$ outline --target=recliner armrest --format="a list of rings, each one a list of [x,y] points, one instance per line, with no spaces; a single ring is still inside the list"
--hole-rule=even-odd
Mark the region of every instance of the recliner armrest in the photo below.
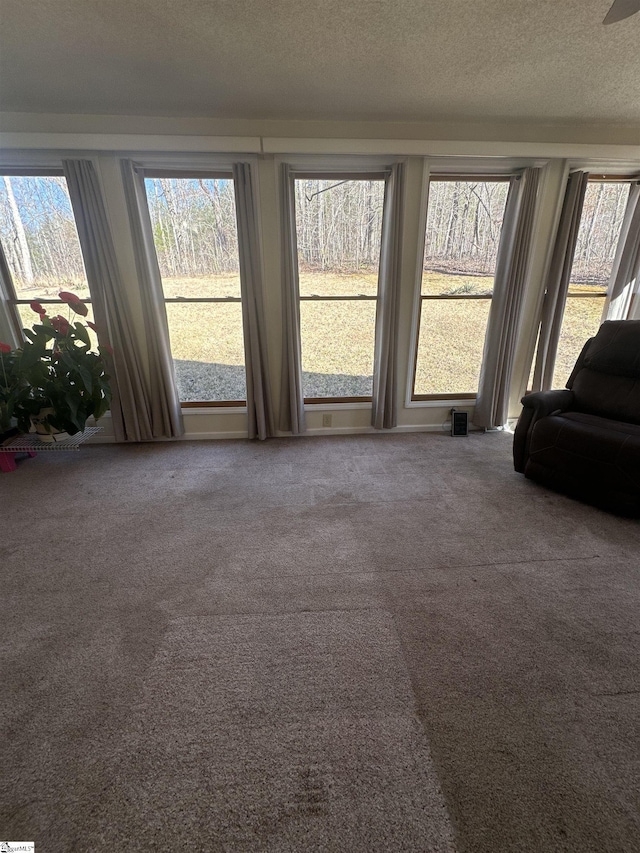
[[[516,471],[523,473],[528,457],[531,432],[536,422],[542,418],[546,417],[554,412],[570,410],[573,400],[573,392],[568,389],[555,390],[536,392],[526,395],[522,399],[523,410],[518,421],[514,435],[513,451],[514,465]]]
[[[533,409],[536,421],[541,417],[545,417],[555,411],[565,411],[571,408],[573,400],[573,392],[568,389],[553,390],[536,392],[524,396],[521,401],[522,404],[525,409]]]

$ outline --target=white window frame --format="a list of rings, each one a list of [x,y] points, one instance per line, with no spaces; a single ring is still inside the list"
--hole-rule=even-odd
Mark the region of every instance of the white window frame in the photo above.
[[[361,156],[355,155],[346,157],[342,155],[336,156],[328,155],[311,158],[305,155],[276,158],[277,167],[286,162],[291,170],[290,174],[293,181],[310,177],[321,180],[360,180],[373,179],[385,181],[385,191],[392,164],[404,161],[404,157]],[[309,398],[304,397],[304,411],[334,411],[346,408],[353,409],[371,409],[372,397],[343,397]],[[361,298],[367,301],[377,301],[378,295],[370,297],[342,297],[350,302]],[[300,297],[300,301],[322,301],[313,297]],[[333,297],[331,301],[340,301],[340,297]]]
[[[137,160],[135,164],[142,167],[144,178],[192,179],[197,178],[225,180],[234,181],[232,167],[237,158],[218,157],[214,158],[208,156],[189,159],[189,167],[175,165],[184,162],[183,156],[175,158],[160,154],[156,157],[145,157],[143,161]],[[247,412],[247,400],[204,401],[180,401],[180,407],[186,413],[212,413],[212,410],[223,409],[227,412]],[[241,304],[243,335],[245,326],[245,313],[241,297],[166,298],[163,285],[163,302],[166,311],[166,304],[204,303]],[[246,380],[246,352],[244,367]]]
[[[414,382],[417,362],[422,305],[422,279],[428,210],[429,183],[445,177],[449,180],[507,180],[519,171],[529,166],[543,167],[547,161],[538,161],[492,158],[488,160],[484,158],[443,158],[435,160],[427,159],[428,169],[426,173],[422,190],[422,198],[420,218],[419,259],[416,272],[410,334],[411,342],[407,374],[404,405],[406,409],[419,408],[441,408],[445,406],[474,407],[478,394],[466,394],[462,392],[450,395],[433,395],[426,399],[414,399]]]
[[[56,165],[37,167],[39,166],[9,166],[5,167],[0,164],[0,177],[8,176],[13,177],[62,177],[66,180],[61,162],[58,158]],[[23,299],[18,297],[13,280],[12,273],[5,283],[6,297],[5,301],[9,322],[17,332],[19,339],[24,339],[22,320],[18,311],[18,305],[29,305],[34,299]],[[36,298],[43,306],[52,305],[57,305],[62,308],[66,305],[61,299],[45,298]],[[82,301],[91,306],[92,301],[91,296]],[[84,259],[80,242],[78,242],[80,253],[84,263]],[[72,215],[75,223],[75,215],[72,207]]]

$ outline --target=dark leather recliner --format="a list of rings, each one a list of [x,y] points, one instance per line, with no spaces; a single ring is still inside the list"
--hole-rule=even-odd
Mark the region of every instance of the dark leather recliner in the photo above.
[[[587,341],[568,381],[566,389],[538,392],[526,395],[521,401],[524,407],[515,431],[513,448],[515,469],[535,481],[596,505],[626,515],[640,517],[640,320],[604,322],[596,336]]]

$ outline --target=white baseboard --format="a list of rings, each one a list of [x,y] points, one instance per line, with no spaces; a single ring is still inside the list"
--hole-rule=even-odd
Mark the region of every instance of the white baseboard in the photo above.
[[[304,435],[308,436],[321,435],[362,434],[379,434],[377,435],[419,432],[435,432],[447,434],[450,432],[450,421],[442,424],[418,425],[408,424],[396,426],[394,429],[377,430],[370,426],[364,427],[320,428],[307,429]],[[475,429],[470,426],[470,431]]]
[[[205,432],[189,432],[173,440],[176,441],[218,440],[231,439],[248,439],[248,434],[246,430],[240,430],[238,431],[227,431]]]
[[[389,430],[377,430],[370,426],[363,426],[320,428],[307,429],[300,437],[343,435],[354,435],[358,434],[367,435],[403,434],[417,432],[437,433],[448,434],[450,430],[450,423],[446,422],[441,425],[436,424],[424,425],[403,424]],[[209,431],[207,432],[190,432],[180,437],[169,439],[163,438],[153,439],[152,442],[170,442],[212,440],[248,439],[247,431],[233,431],[217,432]],[[87,444],[109,444],[116,443],[114,436],[98,434],[89,440]],[[287,433],[278,431],[275,438],[297,438]],[[470,424],[470,432],[484,431]]]

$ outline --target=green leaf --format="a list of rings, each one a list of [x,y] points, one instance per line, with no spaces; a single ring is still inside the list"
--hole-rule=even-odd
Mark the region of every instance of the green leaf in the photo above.
[[[77,333],[77,335],[89,348],[91,345],[90,337],[86,328],[83,324],[79,322],[75,322],[74,327]]]
[[[40,362],[45,354],[45,343],[43,338],[40,342],[36,339],[33,344],[29,345],[26,344],[23,349],[19,367],[21,371],[29,370],[32,366]]]
[[[93,387],[93,382],[92,378],[91,373],[84,365],[78,363],[77,368],[78,372],[82,378],[83,382],[88,393],[91,394]]]
[[[37,324],[33,326],[33,330],[37,332],[39,336],[43,334],[47,341],[56,337],[56,335],[51,326]]]

